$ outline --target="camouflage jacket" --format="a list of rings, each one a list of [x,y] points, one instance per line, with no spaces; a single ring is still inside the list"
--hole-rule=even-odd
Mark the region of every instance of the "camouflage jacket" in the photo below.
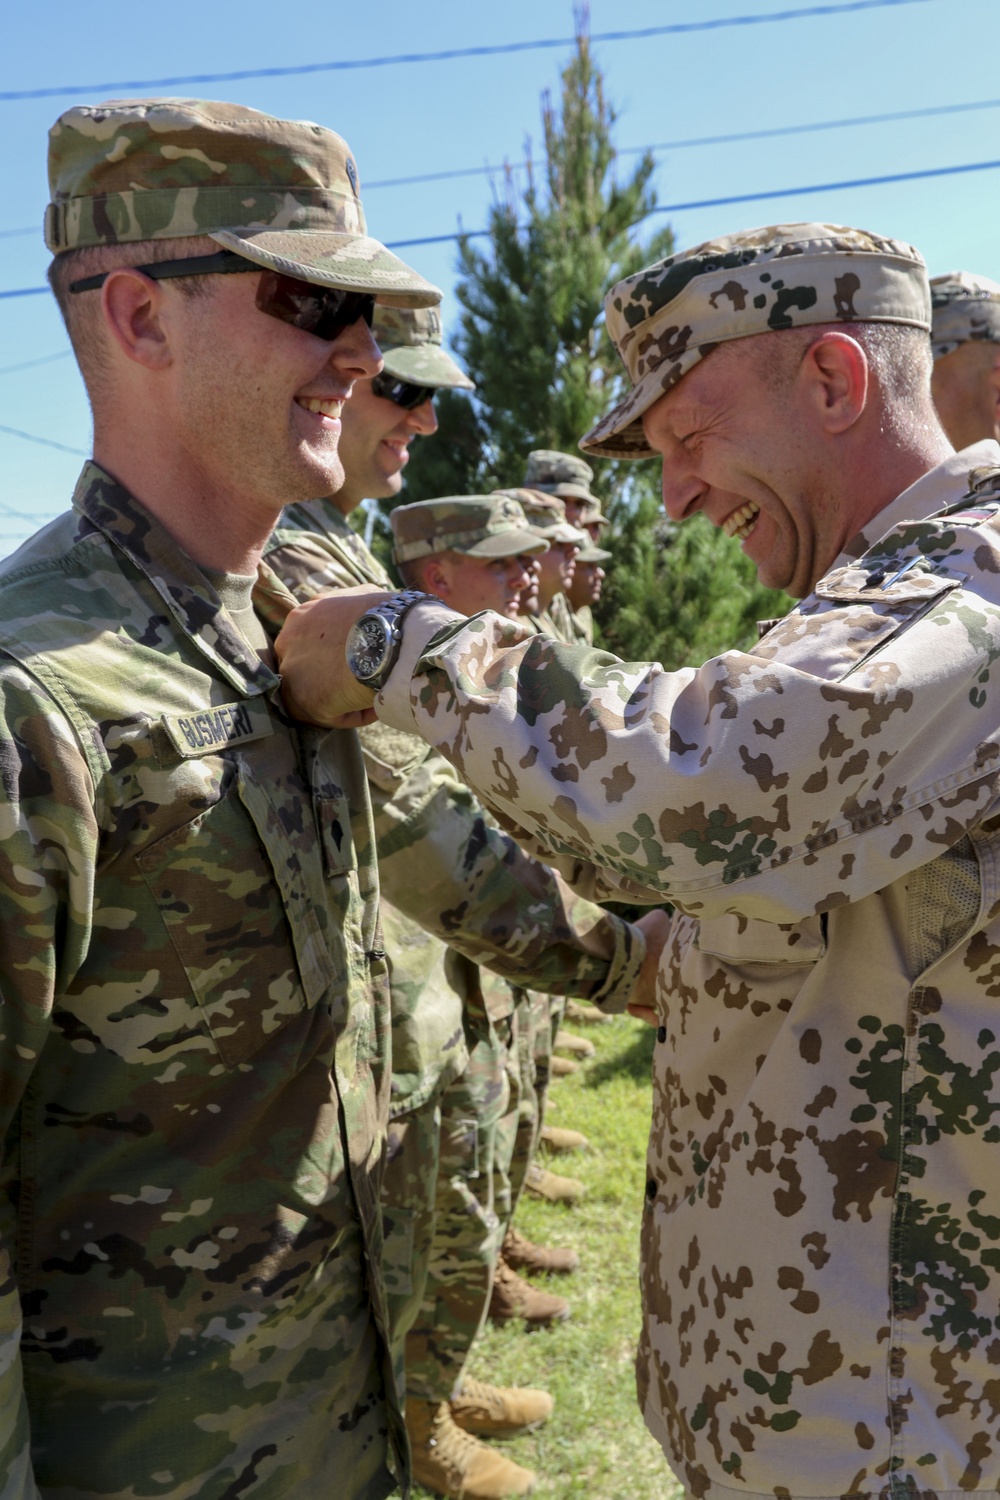
[[[547,867],[527,856],[485,816],[476,799],[441,755],[432,754],[421,740],[377,724],[360,731],[373,805],[392,1000],[392,1114],[422,1105],[461,1072],[467,1059],[465,1033],[511,1012],[514,1002],[507,985],[480,984],[478,964],[486,965],[499,975],[547,992],[583,996],[608,1009],[624,1009],[646,950],[640,931],[578,896]],[[333,503],[319,500],[286,508],[267,549],[267,561],[300,599],[363,581],[394,586]]]
[[[316,1495],[316,1486],[366,1499],[392,1491],[390,1430],[402,1452],[399,1412],[387,1404],[379,1200],[387,1105],[388,1001],[366,783],[355,736],[294,728],[282,716],[276,677],[240,633],[202,573],[148,513],[101,469],[86,465],[69,512],[0,566],[0,732],[4,799],[0,806],[2,1190],[0,1194],[3,1497],[82,1496]],[[262,569],[254,604],[275,630],[292,602],[278,580]]]
[[[459,622],[438,606],[422,605],[409,617],[400,660],[380,699],[383,718],[439,744],[488,803],[550,848],[599,859],[619,878],[668,894],[683,907],[661,975],[654,1111],[643,1234],[644,1330],[638,1367],[645,1418],[694,1496],[994,1494],[1000,1479],[1000,1196],[994,1150],[1000,1138],[1000,677],[1000,471],[971,475],[968,453],[927,474],[878,518],[889,530],[856,561],[847,556],[756,648],[675,673],[541,640],[491,617]],[[503,717],[482,711],[503,698]]]

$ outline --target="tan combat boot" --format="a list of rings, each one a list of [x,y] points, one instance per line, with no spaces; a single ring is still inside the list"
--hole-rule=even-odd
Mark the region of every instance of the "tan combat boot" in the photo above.
[[[434,1402],[407,1398],[405,1420],[411,1447],[414,1480],[437,1494],[455,1500],[505,1500],[509,1497],[529,1495],[533,1489],[536,1476],[461,1429],[455,1424],[448,1402]]]
[[[544,1125],[540,1132],[539,1139],[550,1151],[565,1153],[583,1149],[589,1147],[589,1139],[580,1132],[569,1129]]]
[[[519,1318],[530,1328],[547,1326],[554,1322],[567,1320],[570,1315],[570,1307],[565,1299],[537,1289],[517,1274],[505,1261],[502,1254],[498,1258],[488,1315],[492,1321],[501,1325]]]
[[[553,1045],[559,1051],[567,1053],[576,1058],[590,1058],[597,1052],[594,1043],[587,1038],[581,1037],[561,1029],[556,1035]]]
[[[556,1078],[573,1074],[579,1071],[579,1064],[567,1058],[556,1056],[552,1056],[549,1067],[551,1077]]]
[[[613,1016],[605,1013],[596,1007],[569,998],[565,1010],[565,1019],[576,1024],[604,1025],[613,1024]]]
[[[534,1195],[552,1203],[576,1204],[585,1194],[585,1186],[580,1180],[558,1175],[540,1167],[535,1163],[529,1168],[525,1180],[525,1188]]]
[[[568,1248],[544,1247],[536,1245],[514,1228],[510,1228],[506,1233],[502,1246],[502,1254],[507,1264],[519,1272],[530,1274],[552,1273],[569,1274],[579,1268],[579,1256],[575,1250]]]
[[[548,1392],[531,1388],[499,1388],[467,1376],[462,1381],[461,1391],[450,1403],[453,1420],[465,1431],[484,1436],[502,1436],[516,1434],[533,1429],[549,1419],[554,1408],[554,1400]]]

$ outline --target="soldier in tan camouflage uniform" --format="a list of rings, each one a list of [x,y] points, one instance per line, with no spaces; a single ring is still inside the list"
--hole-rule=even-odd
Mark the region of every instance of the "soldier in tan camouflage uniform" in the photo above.
[[[328,130],[221,103],[143,99],[68,110],[50,132],[49,273],[92,400],[95,440],[72,506],[0,567],[0,729],[5,797],[0,845],[3,1180],[0,1237],[3,1358],[0,1490],[6,1500],[36,1497],[348,1496],[375,1500],[406,1484],[405,1440],[388,1362],[379,1193],[388,1089],[388,1003],[367,792],[356,735],[294,727],[282,710],[271,639],[294,601],[259,557],[284,499],[339,484],[339,414],[353,380],[375,374],[380,360],[368,328],[376,296],[431,305],[441,295],[366,234],[355,165],[345,141]]]
[[[645,1324],[638,1378],[645,1418],[693,1495],[922,1497],[995,1494],[1000,1480],[1000,1409],[996,1383],[1000,1265],[998,969],[1000,965],[1000,448],[989,439],[955,454],[936,423],[930,396],[930,297],[922,260],[908,245],[836,225],[791,225],[752,231],[705,244],[633,276],[609,293],[606,318],[634,388],[586,439],[588,449],[616,456],[662,456],[664,502],[675,521],[699,510],[740,541],[765,582],[805,597],[754,649],[673,673],[551,643],[487,614],[468,623],[425,601],[407,614],[398,659],[379,690],[379,715],[440,745],[506,823],[565,859],[594,860],[608,873],[594,887],[667,893],[684,912],[662,979],[643,1249]],[[288,699],[328,721],[372,701],[317,631],[340,643],[371,596],[293,623],[283,654]]]
[[[511,986],[478,970],[476,960],[547,989],[572,991],[623,1009],[642,962],[644,945],[637,931],[582,900],[486,822],[475,800],[442,758],[430,755],[421,741],[373,726],[361,734],[374,811],[386,946],[390,961],[393,1051],[388,1166],[383,1192],[390,1327],[397,1372],[406,1389],[406,1415],[417,1479],[442,1494],[464,1494],[468,1500],[526,1492],[534,1476],[474,1436],[522,1430],[546,1418],[553,1403],[544,1391],[498,1389],[463,1374],[489,1298],[498,1248],[510,1215],[509,1167],[493,1160],[511,1107],[505,1063],[518,1046]],[[347,523],[360,491],[348,481],[333,498],[288,507],[268,545],[267,561],[301,599],[351,585],[361,578],[388,585],[384,571]],[[524,567],[512,566],[513,589],[506,585],[506,558],[528,557],[547,545],[530,531],[517,504],[490,499],[444,502],[463,514],[456,545],[486,554],[478,565],[476,584],[498,608],[520,589]],[[388,325],[389,359],[420,355],[428,394],[460,372],[440,346],[440,323],[395,312]],[[524,1285],[535,1322],[566,1315],[567,1303]],[[353,417],[352,452],[370,452],[366,415],[392,399],[362,401]],[[439,547],[434,582],[448,591],[451,553]],[[383,338],[383,316],[377,310],[374,332]]]
[[[988,437],[1000,441],[1000,283],[964,272],[952,272],[931,279],[932,313],[931,339],[934,358],[932,394],[942,425],[956,449]]]

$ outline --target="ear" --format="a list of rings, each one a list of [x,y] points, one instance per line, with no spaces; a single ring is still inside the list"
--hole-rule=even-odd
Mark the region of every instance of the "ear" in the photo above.
[[[425,589],[446,602],[449,596],[451,587],[450,571],[442,562],[440,558],[431,556],[426,562],[423,571]]]
[[[859,343],[849,335],[838,331],[825,331],[809,348],[800,367],[800,379],[805,382],[806,394],[820,420],[823,430],[832,436],[845,432],[858,421],[866,407],[869,388],[869,366],[866,353]]]
[[[111,272],[102,289],[102,311],[109,333],[119,348],[129,360],[151,370],[166,368],[173,361],[168,334],[168,321],[164,316],[164,296],[160,284],[134,270],[123,268]]]

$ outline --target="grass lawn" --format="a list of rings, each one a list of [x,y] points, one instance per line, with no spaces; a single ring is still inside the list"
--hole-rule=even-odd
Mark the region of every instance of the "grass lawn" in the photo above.
[[[553,1393],[557,1405],[552,1421],[540,1430],[504,1444],[504,1453],[538,1473],[537,1500],[678,1500],[681,1493],[657,1443],[645,1429],[636,1404],[633,1363],[640,1316],[638,1281],[638,1234],[645,1179],[644,1165],[650,1110],[649,1078],[654,1032],[641,1023],[623,1015],[607,1026],[570,1028],[593,1039],[598,1051],[575,1076],[556,1081],[551,1124],[584,1131],[592,1144],[589,1152],[543,1159],[544,1164],[586,1182],[587,1195],[579,1208],[552,1207],[526,1195],[515,1220],[523,1233],[540,1244],[573,1246],[579,1253],[582,1265],[576,1275],[535,1280],[570,1298],[572,1320],[549,1331],[528,1334],[515,1327],[487,1328],[472,1354],[470,1373],[494,1383],[539,1386]],[[430,1492],[415,1488],[421,1500]]]

